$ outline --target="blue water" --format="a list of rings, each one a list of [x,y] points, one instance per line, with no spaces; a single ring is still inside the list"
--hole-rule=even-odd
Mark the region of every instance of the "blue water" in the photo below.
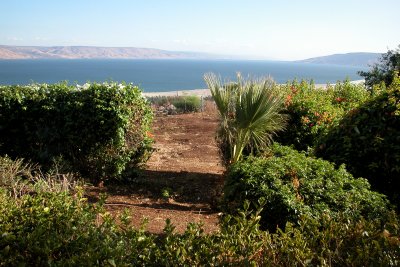
[[[99,60],[95,59],[77,60],[62,60],[64,59],[37,60],[0,60],[0,84],[26,84],[34,82],[43,83],[54,83],[67,80],[71,83],[77,83],[81,84],[86,82],[120,81],[130,82],[140,86],[145,92],[168,91],[206,88],[203,78],[204,73],[213,72],[224,78],[235,79],[237,72],[241,72],[243,77],[250,76],[254,77],[271,75],[277,83],[284,83],[295,78],[300,79],[314,80],[316,84],[331,83],[348,78],[352,80],[362,79],[356,73],[360,70],[366,70],[365,67],[342,66],[336,65],[325,65],[301,63],[272,61],[216,60]]]

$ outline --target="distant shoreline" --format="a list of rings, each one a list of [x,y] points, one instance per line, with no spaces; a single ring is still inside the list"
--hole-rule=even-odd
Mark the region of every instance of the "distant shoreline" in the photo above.
[[[204,97],[211,96],[211,93],[209,89],[190,89],[188,90],[178,90],[174,91],[158,92],[143,92],[142,94],[147,97],[168,96],[191,96],[196,95],[194,96]],[[315,84],[316,89],[317,88],[326,88],[327,84]],[[355,84],[362,83],[365,81],[363,80],[354,80],[350,82]],[[331,85],[336,85],[334,84],[329,84]]]
[[[166,96],[189,96],[193,95],[207,97],[207,96],[211,96],[211,93],[209,89],[193,89],[191,90],[179,90],[175,91],[157,92],[143,92],[142,94],[147,97]]]
[[[347,77],[351,80],[356,80],[361,78],[356,71],[365,70],[353,67],[293,63],[260,61],[237,61],[159,60],[120,60],[116,61],[100,60],[54,60],[38,61],[34,60],[22,61],[0,61],[0,84],[6,85],[13,84],[29,84],[33,82],[50,84],[68,80],[72,83],[82,84],[88,82],[123,81],[137,85],[146,92],[182,91],[193,89],[202,89],[206,88],[203,78],[204,74],[212,72],[227,80],[235,80],[238,70],[242,73],[243,77],[257,77],[272,76],[277,83],[285,83],[292,80],[314,80],[316,84],[341,81]]]

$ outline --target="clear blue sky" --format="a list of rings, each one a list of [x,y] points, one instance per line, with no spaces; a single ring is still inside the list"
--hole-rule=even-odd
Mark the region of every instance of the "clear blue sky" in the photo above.
[[[122,46],[147,47],[180,51],[195,51],[248,56],[260,58],[291,60],[336,53],[357,52],[386,52],[388,48],[394,50],[400,43],[400,0],[333,0],[329,1],[319,0],[251,0],[0,0],[0,45],[35,45],[48,46],[61,45]]]

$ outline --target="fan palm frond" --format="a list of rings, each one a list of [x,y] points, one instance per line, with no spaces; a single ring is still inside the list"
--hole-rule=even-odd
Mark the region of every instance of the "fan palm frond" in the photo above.
[[[282,114],[283,104],[283,98],[275,88],[275,84],[271,78],[264,78],[256,80],[244,80],[239,74],[237,83],[225,85],[221,83],[221,79],[212,74],[206,74],[205,80],[210,90],[221,117],[221,122],[218,136],[222,148],[226,150],[224,153],[231,162],[236,162],[242,157],[243,153],[246,148],[252,152],[256,152],[264,150],[271,144],[273,136],[279,131],[284,129],[286,122],[286,117]]]

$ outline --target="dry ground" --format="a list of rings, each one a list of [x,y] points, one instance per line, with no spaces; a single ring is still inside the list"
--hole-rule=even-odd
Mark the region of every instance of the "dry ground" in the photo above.
[[[198,113],[163,116],[156,116],[153,127],[153,135],[155,140],[154,151],[144,170],[139,173],[138,177],[133,180],[131,185],[110,185],[93,187],[89,187],[89,193],[92,198],[97,198],[100,192],[107,193],[108,197],[105,207],[114,215],[118,215],[126,208],[131,216],[133,225],[139,227],[144,217],[148,219],[147,230],[152,233],[162,233],[167,217],[176,227],[176,231],[183,232],[189,222],[203,222],[205,232],[217,231],[219,218],[216,206],[222,188],[224,167],[221,162],[215,140],[215,135],[218,122],[217,115],[214,107],[210,103],[204,112]]]

